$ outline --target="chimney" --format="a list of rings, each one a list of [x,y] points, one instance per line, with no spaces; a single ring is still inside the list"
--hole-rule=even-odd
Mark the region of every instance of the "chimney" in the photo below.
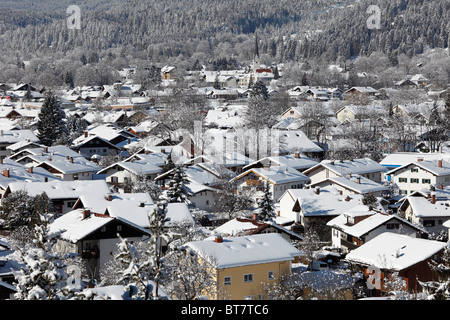
[[[439,187],[439,189],[443,190],[444,187],[443,184],[440,184]]]
[[[351,196],[347,196],[345,199],[345,201],[349,202],[351,198],[349,197]]]
[[[422,162],[423,161],[423,157],[421,157],[417,159],[418,162]]]
[[[84,137],[87,138],[88,136],[88,131],[84,131]]]
[[[85,219],[89,217],[91,213],[90,210],[85,208],[85,210],[84,208],[82,212],[83,214],[83,219]]]
[[[47,153],[48,152],[48,148],[46,145],[43,149],[44,153]]]
[[[343,195],[343,190],[339,190],[339,194],[342,195]]]
[[[253,213],[253,220],[258,220],[258,218],[259,218],[257,213]]]
[[[214,242],[215,241],[217,243],[222,243],[223,241],[223,239],[221,235],[216,235],[215,238]]]
[[[436,194],[433,193],[431,197],[431,203],[434,204],[436,203]]]
[[[73,157],[70,157],[70,163],[73,163]]]
[[[3,164],[3,158],[0,157],[0,164]]]
[[[300,153],[299,152],[295,152],[294,155],[295,158],[299,159],[300,157]]]
[[[315,192],[318,196],[320,193],[320,188],[318,187],[315,188]]]
[[[108,201],[112,201],[112,195],[111,194],[107,194],[106,199]]]
[[[442,168],[442,160],[438,160],[438,167],[441,168]]]
[[[361,184],[361,177],[357,177],[357,183],[360,184]]]
[[[28,167],[27,171],[30,173],[33,173],[33,168],[32,167]]]
[[[9,177],[9,169],[4,169],[3,171],[3,175],[6,177]]]
[[[140,202],[139,205],[139,207],[144,207],[145,205],[145,203],[144,202]]]

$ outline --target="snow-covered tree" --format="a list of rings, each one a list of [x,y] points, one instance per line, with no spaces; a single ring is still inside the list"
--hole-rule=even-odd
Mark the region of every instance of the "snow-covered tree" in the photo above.
[[[425,294],[427,300],[449,300],[450,298],[450,243],[448,243],[439,261],[432,260],[429,264],[431,269],[437,274],[438,280],[434,281],[422,282],[418,281],[422,287]]]
[[[151,278],[155,282],[154,299],[159,299],[159,286],[165,276],[164,270],[165,266],[163,244],[169,244],[173,241],[172,236],[165,228],[165,224],[171,219],[167,217],[167,202],[165,199],[159,198],[156,203],[156,208],[148,214],[150,226],[150,228],[152,235],[149,240],[148,249],[148,254],[149,264],[151,268]]]
[[[166,192],[166,196],[169,203],[178,202],[184,202],[190,205],[192,204],[189,198],[191,195],[191,193],[187,186],[188,182],[186,178],[186,174],[184,169],[181,165],[177,165],[171,172],[172,177],[169,182],[169,186]]]
[[[175,299],[180,300],[191,300],[198,299],[207,292],[213,296],[217,287],[217,283],[213,272],[211,272],[211,261],[214,265],[214,259],[208,259],[209,264],[203,263],[198,254],[188,247],[183,245],[172,251],[166,256],[166,259],[168,267],[168,279],[166,287],[166,291]]]
[[[149,281],[148,266],[148,261],[142,260],[141,255],[135,246],[127,240],[118,235],[120,241],[118,244],[118,252],[114,258],[121,268],[121,273],[118,282],[125,285],[125,290],[122,296],[124,300],[147,300],[152,299],[153,284]]]
[[[37,128],[37,136],[45,146],[50,146],[56,143],[57,141],[60,142],[67,138],[68,134],[66,123],[64,122],[65,114],[58,100],[57,96],[50,92],[45,94],[45,99],[43,104],[38,115]]]
[[[169,171],[175,168],[176,165],[175,164],[173,161],[172,157],[172,153],[170,152],[167,157],[167,158],[163,167],[163,171],[164,173]]]
[[[270,190],[270,187],[269,182],[266,181],[264,187],[264,194],[258,201],[258,207],[257,212],[259,220],[264,221],[272,221],[276,216],[274,209],[272,194]]]
[[[20,271],[15,274],[17,292],[14,298],[22,300],[61,300],[65,299],[64,292],[67,282],[66,266],[61,256],[57,253],[53,252],[52,248],[56,244],[61,232],[50,233],[49,228],[49,217],[40,214],[41,223],[34,228],[34,239],[35,247],[29,248],[25,251],[19,251],[24,264]]]
[[[46,212],[50,212],[52,209],[49,199],[45,192],[39,195],[31,196],[24,190],[19,190],[10,193],[8,197],[5,197],[2,201],[2,210],[0,213],[0,225],[6,229],[13,230],[21,226],[33,228],[33,226],[39,219],[38,214]]]

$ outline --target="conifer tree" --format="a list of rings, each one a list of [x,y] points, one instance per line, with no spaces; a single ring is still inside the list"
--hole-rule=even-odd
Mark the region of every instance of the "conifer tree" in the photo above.
[[[45,146],[52,146],[55,142],[63,140],[65,138],[67,138],[68,132],[65,122],[64,123],[65,114],[61,107],[60,103],[57,98],[52,92],[46,93],[44,102],[40,111],[38,115],[37,128],[37,136]]]
[[[266,182],[264,188],[264,194],[262,198],[258,200],[258,210],[259,220],[266,221],[271,221],[276,216],[274,210],[273,202],[272,198],[272,194],[270,190],[269,182]]]
[[[178,202],[184,202],[190,205],[192,204],[189,199],[191,193],[187,186],[186,174],[183,167],[180,165],[176,165],[172,172],[172,178],[169,183],[169,187],[166,194],[167,199],[169,203]]]
[[[46,215],[40,214],[41,223],[35,227],[33,232],[35,247],[27,249],[26,251],[20,253],[23,260],[24,264],[20,272],[15,275],[17,292],[14,298],[22,300],[62,300],[66,298],[63,293],[66,288],[66,281],[68,277],[65,268],[66,266],[59,254],[54,252],[53,248],[60,236],[60,232],[50,232],[49,227],[50,221]]]

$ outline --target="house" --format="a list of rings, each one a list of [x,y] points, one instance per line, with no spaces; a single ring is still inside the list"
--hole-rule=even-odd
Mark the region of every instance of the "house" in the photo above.
[[[131,241],[139,242],[151,236],[151,231],[132,223],[125,219],[92,212],[88,209],[77,209],[69,212],[56,219],[50,225],[50,232],[55,232],[63,230],[61,234],[61,238],[56,245],[60,252],[76,253],[81,255],[85,264],[87,269],[92,273],[91,276],[98,279],[100,270],[104,267],[107,262],[113,259],[113,253],[117,251],[117,245],[120,241],[118,235]]]
[[[125,144],[135,140],[139,140],[139,138],[130,132],[124,129],[113,124],[93,124],[87,128],[88,134],[90,137],[95,135],[100,137],[112,144],[121,147]]]
[[[379,295],[383,293],[385,279],[396,272],[406,283],[406,290],[410,292],[421,292],[421,287],[418,281],[425,282],[433,280],[437,280],[436,275],[430,268],[429,263],[433,260],[438,260],[447,244],[443,242],[411,237],[406,235],[389,232],[384,232],[357,248],[349,252],[346,256],[346,260],[360,270],[369,284],[369,289],[374,288],[369,292],[373,296]]]
[[[162,80],[172,80],[175,67],[171,66],[163,66],[165,67],[161,68],[161,76]]]
[[[152,153],[150,154],[135,154],[121,161],[108,166],[98,171],[97,174],[104,174],[107,182],[111,185],[125,192],[131,192],[129,183],[130,183],[134,176],[145,176],[145,179],[149,180],[153,180],[163,172],[163,168],[167,156],[162,153]]]
[[[382,181],[381,177],[383,172],[387,171],[386,168],[369,158],[357,158],[359,159],[343,160],[324,160],[303,172],[306,175],[311,179],[311,183],[313,184],[328,178],[337,177],[344,177],[349,174],[353,175],[355,174],[379,183]]]
[[[88,209],[92,212],[99,213],[108,216],[124,219],[142,228],[150,229],[149,219],[148,214],[151,214],[157,206],[147,191],[140,193],[103,193],[83,194],[78,198],[73,207],[74,210],[83,209]],[[195,224],[195,221],[190,212],[188,206],[184,203],[168,203],[166,216],[171,219],[164,224],[166,228],[176,227],[180,224]]]
[[[343,92],[343,98],[348,101],[349,100],[357,99],[362,97],[367,98],[373,98],[378,94],[378,90],[375,89],[369,86],[367,87],[360,87],[356,86],[349,89]]]
[[[336,117],[340,124],[347,122],[357,120],[362,121],[368,118],[368,116],[375,115],[380,117],[384,115],[385,112],[382,106],[376,105],[348,105],[339,109],[336,113]]]
[[[11,151],[8,147],[19,142],[24,141],[28,141],[36,143],[41,142],[31,130],[12,130],[8,131],[4,130],[0,130],[0,157],[3,158],[7,157],[11,155]]]
[[[287,189],[301,189],[310,181],[308,177],[301,173],[297,170],[287,166],[284,165],[280,166],[274,166],[263,168],[252,168],[231,179],[231,181],[236,183],[237,193],[240,194],[250,194],[256,203],[258,199],[263,196],[266,183],[269,186],[273,201],[276,202]]]
[[[377,197],[389,196],[390,191],[389,188],[382,184],[356,174],[348,174],[343,177],[335,177],[327,178],[321,181],[310,184],[312,188],[318,187],[322,188],[328,186],[334,187],[343,194],[358,194],[365,195],[370,193]]]
[[[198,163],[191,165],[185,165],[184,168],[185,178],[187,182],[185,186],[191,194],[189,200],[194,204],[196,208],[209,211],[213,208],[219,194],[219,188],[222,178],[220,174],[216,169],[214,164],[205,162],[206,163]],[[173,176],[174,168],[156,177],[154,181],[163,186],[163,189],[167,189]],[[228,175],[232,176],[232,172],[228,171]]]
[[[292,118],[298,119],[301,118],[303,113],[302,108],[298,107],[291,107],[289,108],[281,114],[281,115],[283,119]]]
[[[190,242],[185,244],[200,256],[200,261],[210,267],[217,283],[216,288],[204,294],[210,299],[216,300],[229,299],[233,300],[254,299],[264,299],[264,291],[261,283],[271,283],[291,274],[292,261],[301,255],[300,251],[294,247],[279,234],[270,233],[247,236],[223,238],[219,236],[214,240],[206,240]]]
[[[342,248],[346,253],[362,245],[384,232],[391,232],[404,234],[418,239],[425,230],[406,220],[395,214],[390,214],[376,210],[366,205],[361,205],[353,208],[329,221],[327,224],[331,229],[332,238],[332,245],[336,247]]]
[[[403,165],[386,172],[387,180],[396,184],[400,194],[405,195],[411,194],[412,192],[424,189],[428,189],[432,186],[442,186],[444,187],[450,185],[450,162],[439,159],[440,160],[423,160],[423,158],[419,158],[418,161],[414,161]]]
[[[89,180],[67,181],[62,181],[56,178],[56,180],[45,182],[11,182],[7,187],[2,198],[8,197],[11,192],[20,191],[26,191],[31,196],[35,196],[45,192],[52,204],[54,210],[61,215],[71,211],[79,197],[84,194],[90,194],[94,195],[111,193],[109,187],[104,180]]]
[[[293,189],[287,190],[279,199],[280,209],[279,216],[289,219],[294,220],[296,225],[297,231],[301,234],[308,229],[316,231],[321,239],[325,241],[330,241],[331,237],[330,228],[326,225],[332,219],[357,206],[362,204],[363,196],[359,195],[343,195],[336,189],[332,187],[323,187],[325,188],[305,189]]]
[[[439,192],[443,190],[436,189],[435,191],[427,191],[425,196],[416,192],[404,198],[401,202],[401,204],[398,209],[399,214],[403,215],[408,220],[422,227],[431,235],[438,235],[443,232],[447,231],[444,225],[445,222],[450,220],[450,199],[448,192],[444,193]]]
[[[280,166],[284,165],[295,169],[301,172],[305,171],[305,170],[310,168],[317,164],[317,161],[313,160],[306,156],[300,154],[300,152],[297,152],[292,155],[271,156],[265,157],[254,162],[250,163],[243,167],[243,170],[247,170],[253,168],[259,168],[275,166]]]
[[[423,160],[432,161],[444,160],[445,161],[450,162],[450,154],[437,152],[435,153],[430,153],[408,152],[397,152],[386,155],[380,162],[380,164],[385,167],[386,167],[387,171],[386,172],[410,163]],[[389,181],[388,178],[390,177],[385,175],[385,180]]]
[[[276,223],[263,221],[257,219],[257,217],[252,219],[238,217],[228,221],[219,226],[212,230],[212,234],[219,234],[223,237],[229,237],[246,236],[256,234],[277,233],[282,235],[284,239],[290,242],[298,241],[302,241],[303,237],[298,234],[294,232],[288,227],[283,226]]]
[[[59,145],[57,146],[25,149],[9,157],[28,167],[41,168],[45,169],[59,178],[64,181],[79,180],[92,180],[96,172],[100,170],[100,168],[92,162],[86,159],[85,157],[65,146]]]
[[[0,199],[4,196],[6,190],[11,183],[18,182],[28,183],[29,182],[44,182],[56,180],[59,180],[57,176],[42,168],[37,168],[27,167],[17,162],[7,158],[3,159],[0,158]]]
[[[78,152],[83,155],[87,159],[94,159],[98,156],[117,155],[120,153],[121,149],[115,145],[104,139],[98,136],[89,136],[87,130],[83,135],[79,137],[72,141],[71,149]]]

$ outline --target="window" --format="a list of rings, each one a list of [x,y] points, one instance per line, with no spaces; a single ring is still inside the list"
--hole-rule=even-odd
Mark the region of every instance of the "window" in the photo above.
[[[67,202],[67,206],[68,208],[72,208],[74,206],[75,202],[72,201],[68,201],[70,202]]]
[[[430,184],[431,183],[431,179],[422,179],[422,183],[425,184]]]
[[[411,172],[418,172],[418,168],[413,168],[412,167]]]
[[[408,192],[407,190],[399,190],[399,193],[400,195],[405,194],[405,195],[409,193]]]
[[[268,278],[269,280],[273,280],[274,278],[274,271],[269,271],[268,274]]]
[[[399,178],[399,183],[406,182],[407,182],[407,178]]]
[[[122,226],[120,225],[117,226],[117,231],[122,231]]]
[[[435,221],[433,220],[424,220],[423,222],[423,226],[426,227],[434,227],[435,225]]]
[[[252,273],[250,274],[244,274],[244,282],[246,283],[253,282],[253,275]]]
[[[231,276],[225,276],[224,279],[224,285],[231,285]]]
[[[419,183],[419,179],[415,178],[411,178],[410,182],[411,180],[411,183]]]
[[[386,225],[387,229],[399,229],[399,224],[397,223],[390,223]]]

